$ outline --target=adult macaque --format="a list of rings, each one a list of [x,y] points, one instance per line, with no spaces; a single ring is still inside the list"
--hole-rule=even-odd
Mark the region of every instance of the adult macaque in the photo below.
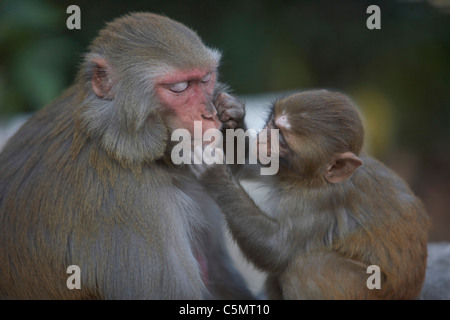
[[[363,143],[363,125],[356,108],[345,95],[324,90],[313,90],[292,95],[275,102],[266,126],[268,130],[279,129],[279,141],[270,141],[270,134],[266,145],[258,146],[279,153],[280,169],[275,177],[263,176],[259,178],[261,185],[270,188],[271,192],[258,207],[223,165],[193,167],[194,171],[209,192],[222,208],[232,234],[246,257],[262,270],[267,271],[266,292],[270,299],[412,299],[418,296],[424,279],[427,256],[427,231],[429,219],[420,200],[416,198],[403,180],[377,160],[360,154]],[[371,275],[371,264],[380,267],[379,277],[381,288],[368,288],[367,281]]]
[[[216,82],[220,53],[205,46],[195,32],[169,18],[147,13],[137,13],[125,16],[108,24],[91,45],[74,84],[55,101],[32,117],[10,140],[0,157],[0,298],[13,299],[161,299],[252,298],[242,278],[234,268],[224,246],[221,230],[222,216],[219,208],[203,189],[186,166],[173,164],[170,158],[171,132],[178,127],[192,131],[194,121],[202,121],[203,132],[210,128],[233,128],[242,122],[243,112],[242,106],[225,93],[220,93],[222,87]],[[81,289],[69,290],[65,283],[69,275],[66,271],[69,265],[78,265],[81,271]],[[221,124],[218,113],[225,124]]]

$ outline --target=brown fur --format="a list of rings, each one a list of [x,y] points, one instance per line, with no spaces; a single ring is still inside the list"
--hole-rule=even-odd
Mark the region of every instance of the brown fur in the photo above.
[[[201,177],[201,181],[223,209],[231,232],[247,258],[259,268],[269,273],[266,284],[266,293],[270,299],[413,299],[418,296],[424,280],[427,256],[427,232],[429,220],[422,203],[413,193],[402,179],[380,162],[367,156],[359,156],[363,140],[363,127],[357,111],[349,99],[344,95],[324,90],[314,90],[296,94],[275,102],[273,113],[266,124],[268,128],[274,128],[276,123],[284,124],[279,129],[289,148],[280,151],[280,170],[275,177],[258,177],[254,179],[271,190],[257,206],[239,184],[220,166],[210,167]],[[381,272],[381,289],[367,289],[366,282],[371,274],[366,272],[369,265],[379,265]],[[326,170],[339,170],[348,165],[350,169],[345,180],[339,183],[327,182]],[[352,159],[338,158],[342,154],[353,154]]]

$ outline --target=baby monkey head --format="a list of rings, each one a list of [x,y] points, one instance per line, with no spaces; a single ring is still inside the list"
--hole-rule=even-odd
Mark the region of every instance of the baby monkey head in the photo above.
[[[326,90],[311,90],[290,95],[275,102],[267,123],[267,129],[279,129],[280,178],[295,178],[310,184],[339,183],[350,177],[363,162],[359,157],[363,145],[364,131],[361,119],[357,109],[351,100],[343,94]]]

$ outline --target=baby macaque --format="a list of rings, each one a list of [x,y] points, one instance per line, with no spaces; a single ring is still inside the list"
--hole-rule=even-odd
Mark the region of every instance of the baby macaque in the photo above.
[[[266,145],[259,144],[259,148],[267,148],[266,152],[279,152],[279,172],[273,177],[261,176],[256,179],[272,191],[257,205],[224,165],[197,166],[192,169],[205,188],[222,208],[232,235],[247,258],[268,275],[265,285],[265,292],[269,299],[413,299],[418,296],[424,280],[427,257],[427,235],[429,219],[422,203],[413,193],[402,179],[380,162],[361,153],[364,133],[362,122],[358,112],[351,100],[343,94],[324,90],[312,90],[294,94],[275,102],[265,128],[269,131],[279,129],[279,141],[271,141],[269,133]]]

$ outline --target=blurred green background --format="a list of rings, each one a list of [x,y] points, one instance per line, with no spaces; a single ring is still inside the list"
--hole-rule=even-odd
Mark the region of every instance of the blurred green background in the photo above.
[[[120,1],[2,0],[0,4],[0,118],[4,121],[20,113],[34,112],[59,95],[73,80],[82,55],[91,41],[106,22],[130,11],[148,11],[164,14],[195,29],[208,45],[220,49],[223,53],[221,79],[232,87],[235,94],[245,95],[320,87],[340,90],[352,96],[363,111],[367,131],[366,144],[370,153],[386,163],[407,180],[413,189],[423,200],[433,220],[430,240],[450,240],[450,84],[450,0],[410,1],[319,0],[313,1],[152,1],[136,0]],[[81,30],[67,30],[66,25],[66,7],[75,3],[81,8]],[[381,9],[381,30],[368,30],[366,7],[376,3]]]

